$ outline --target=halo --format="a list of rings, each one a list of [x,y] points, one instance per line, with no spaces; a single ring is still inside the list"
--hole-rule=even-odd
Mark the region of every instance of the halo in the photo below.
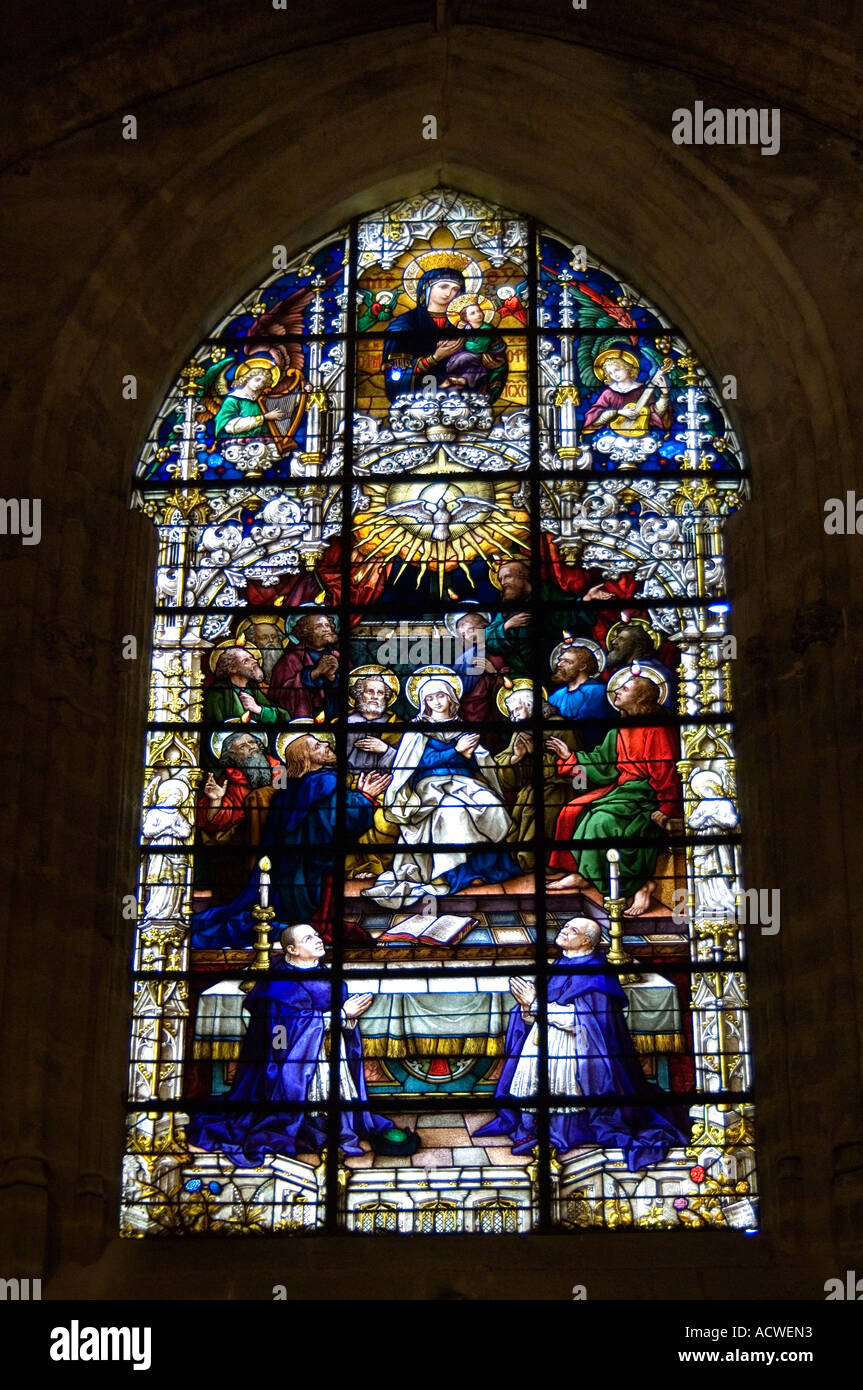
[[[728,792],[721,775],[716,769],[703,768],[694,772],[689,779],[689,787],[699,799],[703,799],[710,795],[723,798],[727,796]]]
[[[617,689],[633,676],[646,678],[657,686],[659,691],[659,703],[664,705],[668,694],[668,682],[656,668],[646,663],[639,662],[636,669],[632,666],[623,667],[613,673],[608,682],[606,690],[609,703],[613,703],[611,697]]]
[[[529,690],[533,696],[534,684],[532,678],[520,677],[510,682],[510,687],[502,687],[498,690],[496,698],[497,708],[503,716],[509,718],[509,711],[505,700],[518,690]],[[542,699],[547,701],[547,690],[543,687],[541,691]]]
[[[634,354],[622,348],[610,348],[598,354],[593,363],[594,373],[600,381],[606,381],[603,369],[605,362],[613,357],[619,357],[629,365],[637,375],[641,368],[639,360]]]
[[[262,658],[261,650],[254,643],[244,642],[239,642],[235,636],[227,639],[223,639],[212,647],[207,654],[209,673],[213,674],[220,653],[225,650],[237,647],[252,654],[260,666]]]
[[[230,737],[240,732],[245,733],[254,738],[259,742],[264,752],[268,751],[266,737],[259,734],[244,724],[240,729],[236,728],[218,731],[212,734],[210,740],[210,748],[216,758],[221,759],[222,751],[225,741]]]
[[[527,559],[516,555],[489,556],[488,574],[489,582],[501,592],[502,586],[497,575],[497,570],[505,564],[516,563],[524,566],[530,577],[530,565]]]
[[[331,747],[335,747],[335,736],[333,732],[323,732],[311,719],[298,719],[291,722],[291,727],[276,734],[275,740],[276,750],[279,758],[284,761],[285,748],[300,736],[311,734],[320,741],[328,743]]]
[[[597,675],[605,669],[606,661],[606,654],[598,643],[589,639],[581,637],[557,644],[550,655],[549,665],[553,675],[556,671],[557,663],[560,655],[564,650],[576,647],[584,647],[591,651],[597,661],[598,668]]]
[[[492,302],[484,295],[466,292],[456,297],[447,307],[446,313],[450,322],[457,328],[462,310],[469,304],[476,302],[483,311],[485,323],[490,323],[497,312]]]
[[[279,381],[281,374],[280,368],[272,359],[259,356],[251,356],[237,366],[234,373],[233,380],[234,384],[242,382],[251,371],[257,369],[267,369],[272,375],[269,390]]]
[[[661,644],[661,638],[652,625],[650,620],[636,615],[626,621],[620,621],[614,624],[608,631],[606,635],[606,645],[613,644],[616,635],[626,629],[634,626],[641,627],[650,637],[654,650],[658,651]]]
[[[447,613],[444,618],[444,624],[448,632],[454,636],[458,637],[457,626],[458,622],[468,616],[475,615],[484,619],[486,625],[491,624],[492,618],[490,614],[483,610],[470,608],[463,611]]]
[[[387,667],[376,664],[368,664],[352,669],[348,675],[348,687],[349,699],[352,706],[355,702],[352,686],[365,677],[375,676],[381,679],[390,693],[390,697],[386,702],[388,708],[396,701],[400,692],[400,684],[398,678]]]
[[[403,294],[416,305],[419,279],[425,271],[437,268],[449,268],[460,272],[465,282],[465,293],[478,294],[482,286],[483,278],[482,271],[478,263],[465,253],[453,250],[431,250],[419,254],[410,261],[403,271]]]
[[[257,624],[264,623],[276,628],[284,635],[286,633],[285,618],[266,614],[262,614],[256,617],[248,617],[242,620],[237,629],[237,638],[249,631],[254,631]],[[245,642],[244,647],[249,645]]]
[[[456,697],[460,702],[463,691],[463,684],[460,677],[449,667],[443,666],[424,666],[416,669],[407,679],[405,685],[405,692],[408,699],[414,708],[420,709],[420,701],[418,692],[421,685],[427,680],[433,677],[438,677],[451,687]]]

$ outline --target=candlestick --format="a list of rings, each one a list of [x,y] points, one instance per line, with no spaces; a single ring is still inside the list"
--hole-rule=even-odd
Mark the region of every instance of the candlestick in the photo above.
[[[259,904],[261,908],[267,908],[269,905],[269,894],[270,878],[269,871],[271,866],[271,862],[268,857],[263,857],[260,861],[259,894]]]
[[[619,895],[619,852],[613,848],[608,850],[606,856],[609,867],[609,898],[616,899]]]
[[[605,853],[609,866],[609,894],[603,901],[609,920],[610,945],[607,954],[607,960],[610,965],[618,967],[631,964],[631,958],[623,946],[623,926],[622,917],[626,899],[619,895],[619,852],[612,847]],[[620,973],[618,977],[621,984],[635,983],[642,978],[638,973]]]

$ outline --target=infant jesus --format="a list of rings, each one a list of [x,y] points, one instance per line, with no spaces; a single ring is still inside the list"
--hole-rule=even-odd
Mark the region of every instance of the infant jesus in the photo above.
[[[491,325],[495,312],[490,301],[476,295],[466,294],[455,298],[447,314],[456,327],[467,332],[459,348],[445,360],[446,376],[442,383],[443,388],[454,388],[498,395],[506,373],[506,353],[504,341]]]

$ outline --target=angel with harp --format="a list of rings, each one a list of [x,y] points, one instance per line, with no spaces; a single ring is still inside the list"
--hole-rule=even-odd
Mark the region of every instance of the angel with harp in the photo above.
[[[262,437],[273,443],[281,454],[298,447],[295,436],[306,407],[307,399],[302,338],[307,331],[304,320],[305,311],[317,292],[316,285],[292,291],[253,321],[246,334],[242,358],[232,357],[221,360],[207,370],[201,383],[197,420],[202,423],[213,417],[215,446],[233,440],[248,440]],[[322,281],[325,286],[341,276],[338,270]]]

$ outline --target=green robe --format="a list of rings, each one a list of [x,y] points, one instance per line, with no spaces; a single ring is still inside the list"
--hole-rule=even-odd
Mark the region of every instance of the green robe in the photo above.
[[[204,700],[204,721],[208,723],[221,723],[242,717],[246,712],[239,696],[240,688],[233,685],[228,679],[218,679],[206,689]],[[291,715],[271,702],[255,682],[251,681],[244,689],[261,707],[260,714],[250,713],[249,722],[263,724],[273,724],[277,722],[290,722]]]
[[[620,851],[620,895],[634,895],[652,876],[667,834],[650,819],[658,809],[668,816],[680,815],[681,792],[676,760],[680,757],[678,732],[667,726],[635,726],[610,730],[602,743],[589,752],[580,751],[576,758],[585,775],[586,791],[564,805],[557,821],[556,839],[572,839],[572,851],[557,848],[550,856],[550,866],[570,871],[574,867],[600,891],[608,892],[609,872],[606,850],[613,845]],[[603,795],[589,800],[590,789],[608,787]],[[625,770],[628,780],[619,780]],[[637,839],[648,843],[633,844]]]
[[[229,422],[235,418],[259,417],[260,428],[244,431],[237,435],[227,434],[228,439],[247,439],[255,435],[267,433],[266,423],[263,418],[263,414],[256,401],[228,394],[224,399],[216,416],[214,426],[214,436],[217,440],[224,433]]]

